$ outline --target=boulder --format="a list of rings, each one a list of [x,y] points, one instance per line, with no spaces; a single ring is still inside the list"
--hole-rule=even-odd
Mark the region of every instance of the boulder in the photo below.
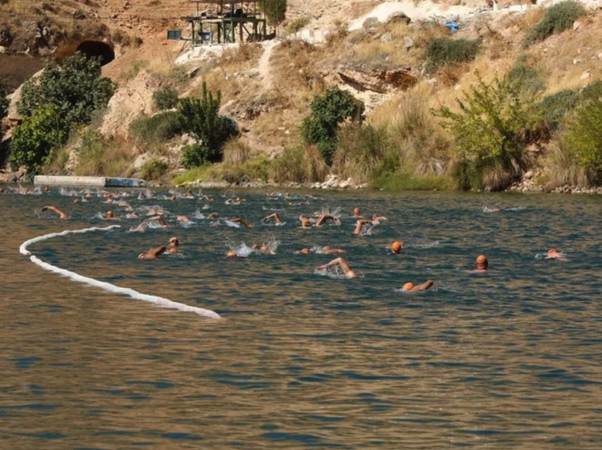
[[[395,90],[406,90],[415,85],[418,81],[418,76],[411,68],[407,67],[388,68],[382,67],[369,67],[360,65],[358,66],[347,66],[339,67],[336,73],[339,80],[354,89],[361,92],[369,91],[383,94]]]
[[[407,25],[411,23],[411,18],[409,17],[404,13],[400,11],[396,11],[398,12],[393,12],[387,19],[387,23],[404,23]]]

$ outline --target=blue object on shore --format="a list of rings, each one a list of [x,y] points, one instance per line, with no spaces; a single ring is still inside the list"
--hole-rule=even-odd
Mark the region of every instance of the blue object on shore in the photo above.
[[[459,25],[455,22],[451,20],[449,20],[443,25],[449,28],[452,34],[455,34],[459,29]]]

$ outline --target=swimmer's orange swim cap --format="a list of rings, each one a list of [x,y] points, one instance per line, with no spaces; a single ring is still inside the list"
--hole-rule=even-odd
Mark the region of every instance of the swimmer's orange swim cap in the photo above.
[[[236,252],[234,250],[230,250],[227,254],[226,257],[229,258],[236,258],[238,256]]]
[[[405,284],[404,283],[403,290],[408,291],[412,290],[414,287],[413,283],[409,282]]]
[[[106,217],[111,218],[113,218],[114,214],[113,211],[109,211],[106,213]]]
[[[477,258],[477,266],[483,266],[488,267],[489,265],[489,261],[488,261],[486,256],[482,255]]]
[[[355,216],[359,216],[361,213],[361,209],[359,207],[355,207],[357,208],[354,208],[353,213]]]
[[[403,246],[402,242],[396,241],[391,245],[391,250],[395,253],[399,253],[401,250]]]
[[[549,249],[547,253],[548,255],[557,253],[557,250],[555,249]]]

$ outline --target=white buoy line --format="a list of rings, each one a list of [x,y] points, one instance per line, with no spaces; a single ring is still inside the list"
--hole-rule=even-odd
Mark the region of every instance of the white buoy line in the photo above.
[[[30,253],[27,249],[32,244],[70,234],[80,234],[98,231],[109,231],[116,228],[120,228],[119,224],[103,228],[96,227],[78,230],[67,230],[57,233],[48,234],[31,239],[21,244],[19,250],[21,254],[30,257],[30,261],[37,265],[43,269],[66,277],[74,281],[92,286],[97,287],[109,292],[128,296],[134,299],[145,301],[151,303],[167,308],[174,309],[186,312],[193,312],[202,316],[214,319],[220,319],[221,317],[213,311],[197,307],[190,306],[157,296],[147,295],[139,292],[132,289],[119,287],[109,283],[100,281],[93,278],[86,277],[70,271],[54,266],[43,261]]]

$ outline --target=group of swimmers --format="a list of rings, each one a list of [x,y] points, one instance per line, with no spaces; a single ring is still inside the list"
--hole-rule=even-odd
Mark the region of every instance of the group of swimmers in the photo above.
[[[337,214],[333,214],[326,212],[316,212],[312,216],[303,214],[298,217],[300,228],[305,229],[324,226],[328,223],[341,226],[341,221]],[[357,207],[352,212],[352,216],[356,221],[353,235],[363,235],[377,225],[389,219],[374,213],[370,218],[363,217],[361,209]],[[358,274],[343,257],[339,256],[328,263],[314,269],[319,273],[335,272],[345,278],[357,278]],[[162,208],[147,208],[146,214],[147,218],[139,225],[130,229],[130,232],[143,232],[152,223],[153,227],[170,228]],[[138,255],[138,259],[149,260],[156,260],[164,254],[175,254],[179,252],[179,241],[177,237],[171,237],[166,245],[161,245]],[[106,202],[125,209],[127,219],[134,219],[140,217],[126,201],[119,200],[115,194],[107,192],[99,194],[106,198]],[[304,248],[294,253],[301,255],[306,255],[311,253],[328,254],[345,254],[345,250],[324,246],[322,247]],[[400,290],[404,292],[417,292],[429,290],[435,283],[431,280],[418,284],[406,282]],[[274,254],[277,247],[273,241],[249,247],[251,251],[263,254]],[[486,256],[480,254],[475,262],[476,267],[471,273],[486,273],[489,268],[489,262]],[[262,223],[272,223],[276,226],[281,226],[285,224],[281,216],[277,211],[263,218]],[[53,212],[61,219],[68,219],[70,215],[51,204],[42,208],[42,212]],[[225,219],[229,224],[251,228],[253,224],[240,217]],[[203,200],[209,202],[214,201],[209,196],[199,194],[196,198],[190,190],[178,198]],[[395,241],[387,247],[391,254],[400,254],[404,247],[403,241]],[[564,259],[565,255],[555,249],[549,249],[544,259]],[[241,205],[246,201],[238,197],[226,199],[226,205]],[[105,220],[113,221],[118,220],[113,211],[109,211],[100,217]],[[225,255],[229,259],[242,257],[237,250],[231,249]],[[79,191],[84,202],[92,197],[91,192]],[[216,220],[220,218],[219,213],[212,213],[202,217],[211,220]],[[177,216],[176,221],[182,223],[191,223],[190,219],[186,216]],[[176,193],[164,200],[177,200]],[[138,198],[152,198],[151,193]],[[32,194],[38,194],[43,191],[37,188]],[[291,198],[280,194],[275,195],[284,198]],[[304,199],[317,199],[307,195]],[[273,198],[275,194],[267,194]],[[49,192],[46,187],[43,192]],[[203,209],[210,208],[208,204]]]

